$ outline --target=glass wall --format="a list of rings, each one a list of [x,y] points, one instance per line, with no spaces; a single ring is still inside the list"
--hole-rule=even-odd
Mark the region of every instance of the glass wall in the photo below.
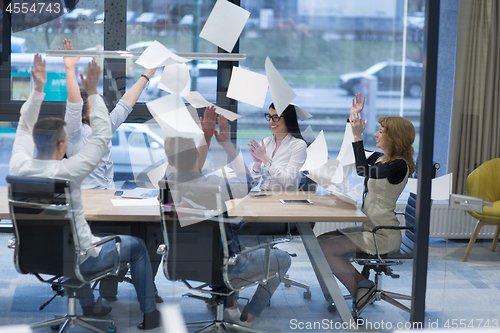
[[[127,50],[139,52],[145,50],[155,39],[174,52],[190,52],[217,53],[217,47],[213,44],[206,41],[198,36],[206,21],[216,0],[205,1],[189,0],[183,0],[164,2],[158,2],[138,0],[127,0]],[[200,92],[208,101],[215,103],[216,97],[217,63],[213,61],[192,61],[187,64],[191,72],[192,84],[191,90]],[[162,69],[158,69],[139,101],[147,101],[162,96],[167,93],[157,87],[162,74]],[[144,69],[130,61],[127,64],[127,87],[131,86],[144,73]]]
[[[309,125],[315,137],[324,130],[331,160],[336,158],[342,142],[347,118],[354,93],[361,92],[368,97],[363,116],[369,120],[364,143],[369,150],[375,148],[373,134],[378,127],[377,117],[381,115],[402,115],[410,119],[418,129],[414,147],[418,153],[418,133],[420,106],[423,30],[424,20],[421,1],[390,0],[377,5],[370,1],[338,1],[332,2],[297,0],[250,1],[242,0],[240,5],[251,13],[239,42],[239,52],[246,55],[246,60],[239,65],[254,72],[264,73],[264,62],[268,56],[297,95],[293,102],[312,114],[312,118],[299,123],[303,132]],[[24,100],[31,90],[30,71],[34,53],[61,47],[63,38],[71,39],[75,49],[102,50],[104,42],[104,0],[81,0],[72,8],[63,7],[64,14],[45,23],[29,27],[27,18],[13,16],[11,79],[11,100]],[[126,15],[126,48],[131,51],[143,51],[156,39],[174,52],[196,52],[217,53],[217,47],[198,36],[216,1],[179,0],[166,3],[143,0],[128,0]],[[271,135],[268,123],[263,117],[272,101],[269,92],[263,109],[239,102],[237,111],[245,117],[238,119],[236,136],[247,165],[251,165],[251,159],[245,147],[249,139],[261,139]],[[189,65],[192,81],[191,90],[197,90],[210,102],[216,102],[217,76],[217,61],[191,61]],[[61,58],[46,57],[49,80],[46,89],[48,101],[66,101],[64,66]],[[162,74],[159,68],[141,95],[135,110],[140,108],[141,103],[163,96],[167,93],[157,87]],[[130,88],[145,70],[129,59],[126,65],[126,88]],[[120,167],[115,169],[119,180],[129,179],[133,174]],[[81,59],[76,71],[85,75],[87,59]],[[360,183],[359,177],[353,175],[351,181],[354,186]]]
[[[30,80],[30,74],[34,53],[45,55],[46,50],[56,50],[61,47],[64,39],[72,40],[74,49],[83,50],[102,49],[104,32],[104,27],[102,19],[104,4],[104,0],[79,0],[74,8],[65,7],[58,1],[47,1],[43,8],[39,2],[36,15],[31,12],[12,13],[11,62],[11,100],[24,100],[28,97],[32,87]],[[62,57],[46,57],[47,80],[45,101],[65,101],[67,96],[66,92],[65,69]],[[85,75],[87,63],[92,59],[88,58],[82,58],[77,67],[77,72]],[[46,22],[36,22],[36,24],[29,21],[35,17]],[[50,19],[60,13],[64,13],[63,15]],[[99,88],[102,93],[102,83]]]
[[[366,149],[376,149],[373,135],[378,128],[377,117],[383,115],[401,115],[411,120],[418,130],[421,104],[422,59],[423,45],[423,9],[419,1],[390,0],[381,2],[340,0],[327,2],[306,0],[288,1],[268,1],[242,0],[240,5],[252,13],[240,41],[240,52],[246,54],[247,60],[240,64],[250,70],[265,74],[264,64],[267,55],[297,95],[293,102],[313,115],[311,119],[299,123],[303,132],[310,125],[316,137],[323,129],[327,142],[330,159],[335,159],[340,149],[350,108],[354,94],[360,92],[367,97],[364,114],[368,124],[364,140]],[[264,116],[272,100],[269,92],[263,109],[242,103],[238,103],[238,112],[246,117],[238,119],[238,143],[244,148],[249,139],[259,140],[272,135]],[[351,182],[354,186],[361,181],[355,175]],[[250,166],[252,159],[248,154],[245,159]],[[415,147],[418,152],[418,139],[417,135]]]

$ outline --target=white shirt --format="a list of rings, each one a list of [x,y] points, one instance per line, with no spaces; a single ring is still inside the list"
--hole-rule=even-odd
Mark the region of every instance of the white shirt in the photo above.
[[[67,123],[66,128],[68,135],[68,142],[67,157],[75,156],[80,150],[90,139],[92,135],[92,129],[89,125],[82,123],[82,114],[83,100],[78,103],[74,103],[67,101],[66,106],[66,111],[64,119]],[[99,189],[114,188],[114,184],[113,179],[114,175],[112,157],[112,145],[110,141],[105,152],[101,160],[95,169],[82,183],[82,189]],[[112,133],[123,123],[133,109],[121,99],[109,115]]]
[[[293,190],[298,188],[302,174],[299,170],[305,162],[306,158],[306,151],[307,145],[305,141],[294,137],[289,133],[282,141],[282,143],[273,156],[273,153],[276,147],[276,142],[274,137],[268,137],[263,140],[267,156],[271,158],[271,163],[267,165],[261,164],[260,172],[256,173],[252,168],[252,176],[255,180],[262,176],[262,182],[260,188],[263,190],[271,190],[274,188],[285,188]]]
[[[87,248],[100,239],[92,235],[91,230],[84,216],[83,205],[81,199],[81,183],[95,168],[101,159],[111,138],[111,128],[107,109],[101,97],[96,94],[89,96],[93,109],[90,115],[90,120],[93,130],[93,134],[90,140],[82,147],[78,153],[70,158],[61,160],[40,160],[33,157],[34,147],[33,128],[38,118],[41,104],[45,95],[44,93],[33,91],[28,99],[21,108],[21,115],[14,142],[10,164],[10,174],[16,176],[27,176],[64,179],[69,181],[72,205],[76,225],[76,229],[81,247]],[[97,257],[101,248],[99,247],[89,251],[88,255]]]

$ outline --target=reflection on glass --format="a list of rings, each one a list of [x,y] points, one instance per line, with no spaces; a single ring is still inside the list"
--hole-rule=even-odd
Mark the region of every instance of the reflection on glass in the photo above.
[[[241,0],[241,6],[252,13],[240,40],[240,53],[246,54],[247,60],[242,65],[255,72],[264,73],[264,63],[267,55],[297,95],[293,102],[312,114],[312,118],[299,123],[303,132],[310,124],[315,135],[324,130],[331,160],[337,157],[342,141],[346,122],[354,93],[361,92],[368,97],[363,116],[378,127],[377,118],[381,115],[401,115],[413,122],[418,132],[419,128],[422,63],[422,41],[420,32],[424,24],[411,25],[411,34],[405,35],[405,16],[416,17],[413,12],[423,10],[409,1],[409,7],[405,8],[404,1],[386,1],[382,2],[341,0],[337,1],[309,1],[305,0],[272,2]],[[261,140],[271,134],[268,123],[260,115],[267,110],[272,98],[269,92],[263,110],[244,103],[238,103],[238,112],[246,117],[238,120],[238,144],[245,148],[249,139]],[[364,138],[366,149],[376,149],[373,129]],[[251,156],[243,149],[246,164],[252,164]],[[362,78],[371,76],[374,83],[363,82]],[[354,176],[350,180],[354,186],[359,177]],[[422,24],[423,18],[414,21]],[[414,145],[417,152],[418,146]]]
[[[179,2],[149,2],[138,0],[129,0],[127,10],[127,50],[139,52],[145,50],[155,39],[174,52],[192,52],[217,53],[216,46],[198,37],[211,11],[215,1],[204,1],[190,0]],[[211,102],[215,102],[216,96],[216,73],[217,67],[216,62],[191,61],[188,65],[191,73],[192,84],[191,90],[200,92],[204,98]],[[157,87],[162,75],[162,69],[159,69],[150,81],[149,85],[139,99],[140,102],[145,102],[168,94]],[[135,64],[131,59],[127,61],[127,89],[131,87],[144,72],[144,68]]]
[[[44,11],[44,17],[34,23],[30,22],[29,26],[22,25],[25,29],[13,30],[12,36],[11,73],[11,100],[25,100],[31,91],[33,85],[30,78],[34,54],[38,52],[43,55],[47,49],[56,49],[62,46],[63,39],[72,39],[74,49],[98,49],[103,47],[104,24],[98,17],[104,10],[104,0],[80,0],[74,9],[62,7],[60,10],[66,14],[49,20],[52,16],[47,12],[49,3],[51,3],[52,15],[56,13],[54,7],[62,1],[54,0],[45,2]],[[65,101],[67,97],[65,75],[65,68],[62,57],[46,57],[47,80],[45,101]],[[90,58],[82,59],[76,69],[77,73],[86,74],[86,68]],[[102,94],[102,82],[97,88]],[[38,7],[41,11],[41,2],[37,2]],[[99,59],[100,63],[102,69],[102,59]]]

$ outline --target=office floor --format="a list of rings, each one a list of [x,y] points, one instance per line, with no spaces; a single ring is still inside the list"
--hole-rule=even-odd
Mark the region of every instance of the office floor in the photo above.
[[[467,245],[467,241],[430,240],[425,327],[438,328],[466,327],[471,328],[498,328],[500,319],[500,248],[495,253],[489,252],[491,241],[480,241],[475,245],[467,263],[461,261]],[[294,287],[288,288],[281,284],[273,297],[271,304],[255,321],[253,327],[271,332],[324,332],[337,331],[341,324],[338,314],[328,312],[327,306],[300,240],[295,240],[280,247],[286,250],[296,252],[298,256],[292,259],[292,266],[289,272],[290,277],[311,285],[312,298],[308,300],[303,298],[303,290]],[[66,310],[66,300],[58,297],[40,312],[39,307],[51,298],[53,291],[49,286],[40,282],[33,276],[19,275],[13,266],[13,250],[7,248],[7,243],[12,234],[0,234],[0,325],[9,325],[35,322],[48,319],[58,314],[64,314]],[[366,326],[359,328],[358,332],[392,331],[398,328],[408,328],[409,314],[384,302],[378,301],[366,308],[362,316],[366,321]],[[213,315],[201,301],[181,296],[188,291],[181,283],[169,282],[160,271],[156,280],[160,294],[167,303],[180,303],[186,321],[213,319]],[[118,333],[141,332],[135,327],[142,319],[133,287],[125,282],[119,285],[118,301],[109,304],[114,308],[109,316],[115,319]],[[395,268],[401,276],[398,280],[384,277],[385,289],[402,293],[410,293],[412,265],[409,263]],[[241,292],[242,297],[251,297],[253,289]],[[84,329],[72,328],[70,332],[88,332]],[[36,330],[38,332],[51,332],[50,328]],[[149,332],[162,332],[161,328]],[[81,313],[81,308],[77,305],[77,312]],[[242,308],[245,302],[239,301]]]

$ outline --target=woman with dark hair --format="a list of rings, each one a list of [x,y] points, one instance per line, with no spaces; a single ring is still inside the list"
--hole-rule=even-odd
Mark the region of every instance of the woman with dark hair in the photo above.
[[[300,132],[297,120],[297,116],[295,106],[290,104],[279,117],[273,103],[269,106],[269,113],[265,113],[265,118],[268,120],[273,136],[262,139],[260,144],[254,140],[250,140],[249,145],[249,150],[254,162],[251,169],[251,175],[257,183],[262,178],[260,189],[266,191],[298,190],[301,179],[303,175],[300,169],[305,162],[307,145]],[[237,235],[284,235],[287,231],[287,223],[244,223],[237,231]],[[243,245],[254,245],[253,241],[249,243]],[[242,239],[242,243],[248,242],[249,240]]]
[[[323,234],[317,237],[333,273],[349,291],[353,299],[353,310],[362,309],[367,305],[376,288],[373,281],[366,279],[351,265],[349,258],[356,253],[367,253],[373,255],[377,254],[376,245],[381,255],[399,250],[402,238],[400,230],[381,229],[377,233],[376,244],[371,230],[380,225],[389,226],[398,226],[399,222],[394,213],[396,202],[407,182],[408,177],[413,173],[415,166],[413,159],[414,150],[412,146],[415,136],[415,130],[413,124],[407,119],[400,117],[379,117],[378,121],[380,125],[379,129],[375,134],[377,148],[381,149],[384,153],[376,152],[366,157],[362,139],[362,134],[365,128],[365,123],[360,114],[364,103],[357,94],[353,107],[360,111],[350,113],[350,121],[354,139],[353,145],[357,174],[365,178],[365,191],[362,207],[362,211],[368,216],[368,221],[359,227],[345,228]]]
[[[306,159],[306,151],[307,145],[300,132],[297,120],[297,116],[295,106],[291,104],[278,116],[273,103],[269,106],[269,113],[265,115],[274,136],[263,139],[260,144],[254,140],[250,140],[249,145],[249,151],[254,162],[251,169],[253,178],[257,180],[262,177],[261,190],[279,190],[283,189],[292,190],[297,190],[303,173],[299,171]]]

